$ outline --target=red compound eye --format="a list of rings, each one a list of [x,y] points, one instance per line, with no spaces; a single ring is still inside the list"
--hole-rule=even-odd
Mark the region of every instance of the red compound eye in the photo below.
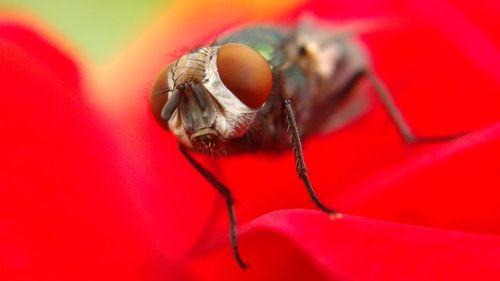
[[[167,78],[169,68],[168,67],[162,71],[157,77],[155,81],[151,90],[150,97],[151,110],[155,119],[163,128],[168,130],[168,123],[164,120],[162,120],[161,116],[161,112],[168,99],[168,95],[167,91],[168,87],[168,76]]]
[[[217,60],[217,68],[222,81],[227,88],[241,101],[250,108],[258,108],[267,100],[272,88],[272,75],[270,67],[267,61],[255,50],[243,44],[231,44],[222,45],[218,51]]]

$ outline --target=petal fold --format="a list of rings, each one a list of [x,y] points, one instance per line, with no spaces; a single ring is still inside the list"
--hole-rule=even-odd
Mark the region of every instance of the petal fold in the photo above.
[[[315,280],[495,280],[500,273],[500,238],[493,236],[441,230],[394,223],[354,216],[346,215],[341,219],[332,220],[326,215],[317,211],[295,209],[270,213],[256,219],[244,227],[241,242],[241,251],[252,268],[244,272],[238,269],[233,261],[222,260],[221,254],[231,254],[228,249],[211,254],[207,259],[193,266],[204,274],[199,280],[305,280],[308,276]]]

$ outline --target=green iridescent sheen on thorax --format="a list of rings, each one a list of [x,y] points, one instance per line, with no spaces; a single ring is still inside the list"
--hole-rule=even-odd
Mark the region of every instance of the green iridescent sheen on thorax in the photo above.
[[[254,49],[262,55],[269,63],[273,69],[284,63],[285,59],[283,52],[280,49],[285,38],[284,32],[275,28],[265,27],[252,27],[225,36],[215,41],[213,45],[220,45],[228,43],[239,43],[244,44]]]
[[[254,47],[255,50],[260,53],[260,55],[264,57],[267,61],[270,61],[273,57],[275,53],[275,50],[273,46],[269,44],[263,43],[257,43]]]

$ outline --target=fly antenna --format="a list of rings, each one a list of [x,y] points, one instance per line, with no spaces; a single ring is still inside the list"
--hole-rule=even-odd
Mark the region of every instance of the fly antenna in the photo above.
[[[161,114],[161,119],[168,121],[171,117],[174,111],[177,107],[179,105],[181,96],[181,92],[179,89],[175,89],[172,93],[170,97],[167,101],[162,109]]]

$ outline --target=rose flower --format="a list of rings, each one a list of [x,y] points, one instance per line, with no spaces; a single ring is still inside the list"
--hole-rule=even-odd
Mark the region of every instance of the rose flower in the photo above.
[[[42,20],[19,12],[0,13],[0,111],[2,134],[0,141],[0,280],[496,280],[500,274],[500,57],[499,4],[492,3],[409,1],[321,1],[285,3],[266,1],[251,3],[220,1],[213,3],[182,1],[170,3],[136,38],[100,65],[93,62],[77,46]],[[313,184],[321,200],[344,213],[344,218],[333,220],[315,208],[295,171],[292,151],[274,155],[255,153],[217,159],[195,156],[232,190],[236,203],[240,252],[251,268],[243,272],[231,255],[227,215],[222,197],[183,157],[177,149],[175,137],[156,124],[148,106],[148,92],[158,72],[185,51],[214,39],[217,34],[242,22],[294,22],[306,12],[324,20],[346,22],[364,19],[384,19],[394,23],[359,35],[371,58],[373,68],[384,81],[416,135],[464,134],[452,141],[409,145],[404,142],[370,86],[366,88],[370,106],[360,116],[335,132],[310,138],[304,144],[305,157]]]

